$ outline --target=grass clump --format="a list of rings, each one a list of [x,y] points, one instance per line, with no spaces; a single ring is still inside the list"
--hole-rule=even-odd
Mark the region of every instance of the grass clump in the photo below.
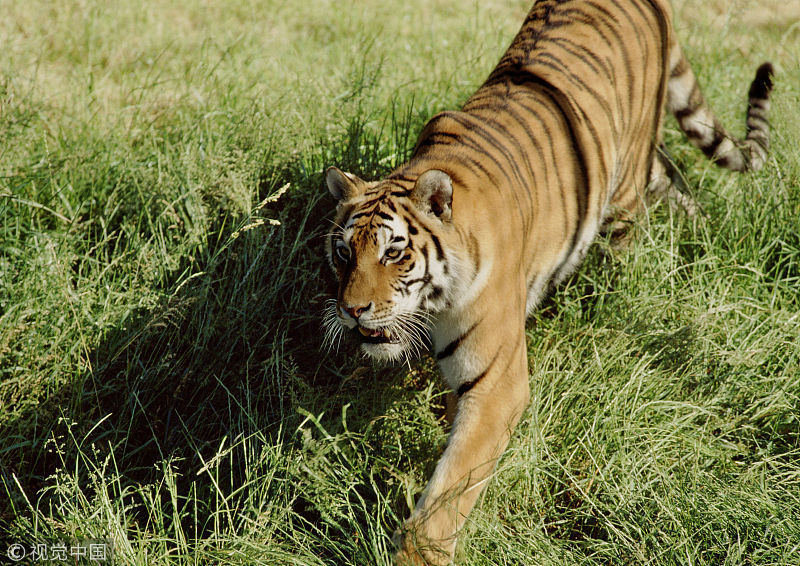
[[[331,163],[371,178],[406,160],[419,128],[438,110],[457,107],[487,75],[523,19],[526,2],[428,5],[417,0],[391,9],[373,2],[333,5],[142,2],[114,8],[95,3],[51,4],[10,2],[0,32],[6,40],[0,66],[0,539],[29,545],[85,538],[110,539],[119,564],[388,564],[392,532],[409,512],[444,443],[441,391],[429,358],[407,368],[367,367],[350,346],[329,354],[320,349],[322,305],[334,286],[321,251],[333,204],[323,190],[322,171]],[[763,171],[742,177],[714,169],[668,121],[665,139],[708,217],[694,221],[660,206],[641,219],[631,249],[615,259],[594,250],[578,274],[528,323],[532,401],[482,502],[470,519],[456,559],[463,564],[797,564],[800,560],[800,361],[799,357],[800,165],[794,147],[800,135],[797,25],[791,3],[775,3],[770,12],[729,2],[676,2],[676,26],[711,104],[731,130],[741,133],[746,85],[758,63],[769,58],[778,66],[773,107],[773,151]]]

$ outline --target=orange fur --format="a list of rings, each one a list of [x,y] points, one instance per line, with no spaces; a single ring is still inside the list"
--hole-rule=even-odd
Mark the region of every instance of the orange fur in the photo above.
[[[379,359],[396,359],[427,346],[428,333],[444,379],[454,393],[454,417],[448,445],[414,511],[398,533],[398,563],[447,564],[452,559],[458,533],[503,452],[529,398],[524,318],[544,295],[578,266],[597,233],[610,220],[635,214],[648,194],[665,192],[665,165],[657,153],[665,106],[677,114],[694,142],[722,165],[741,170],[759,167],[768,146],[766,121],[771,68],[762,67],[751,90],[748,138],[734,141],[715,123],[706,128],[710,114],[674,36],[669,5],[664,0],[539,0],[493,73],[458,112],[443,112],[432,118],[421,134],[411,160],[381,181],[367,182],[333,168],[327,170],[327,186],[340,203],[327,249],[341,286],[327,316],[329,338],[334,339],[347,328],[362,339],[364,352]]]

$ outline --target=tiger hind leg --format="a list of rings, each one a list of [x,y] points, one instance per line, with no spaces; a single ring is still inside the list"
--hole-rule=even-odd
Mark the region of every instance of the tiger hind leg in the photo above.
[[[611,252],[624,252],[629,246],[632,238],[630,227],[631,221],[644,204],[645,208],[666,200],[673,209],[681,209],[691,218],[695,217],[700,207],[690,193],[687,185],[680,171],[671,158],[663,142],[655,148],[649,173],[648,182],[643,193],[631,192],[627,201],[622,200],[609,208],[604,222],[599,231],[600,235],[607,238]]]
[[[681,172],[672,159],[665,145],[661,143],[656,149],[651,167],[649,181],[645,196],[645,200],[649,206],[665,199],[673,209],[682,209],[691,218],[695,217],[700,209],[695,199],[691,196],[689,188]]]

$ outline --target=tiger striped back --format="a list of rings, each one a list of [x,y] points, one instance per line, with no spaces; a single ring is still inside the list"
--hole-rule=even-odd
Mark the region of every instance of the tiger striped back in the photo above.
[[[631,3],[622,3],[611,9],[594,2],[562,2],[546,0],[536,4],[512,44],[484,85],[470,98],[459,113],[444,113],[435,117],[424,129],[410,166],[416,171],[428,168],[459,168],[480,184],[488,181],[496,190],[497,208],[514,202],[516,229],[525,232],[524,255],[535,260],[529,275],[533,291],[527,305],[532,309],[544,290],[563,279],[577,265],[612,207],[634,211],[647,183],[655,140],[661,124],[664,102],[669,39],[668,13]],[[651,64],[633,72],[630,57],[614,55],[629,52],[632,47]],[[400,175],[409,175],[409,169],[402,169]],[[486,187],[466,188],[479,192]]]
[[[646,198],[677,192],[669,184],[669,164],[659,151],[664,110],[669,107],[690,139],[720,165],[736,170],[758,169],[764,162],[768,146],[767,114],[772,68],[762,64],[750,89],[746,139],[732,139],[709,110],[673,33],[669,4],[659,0],[539,0],[495,69],[461,110],[437,113],[422,130],[410,161],[379,182],[367,182],[331,167],[326,174],[328,187],[338,201],[335,226],[328,243],[329,259],[339,278],[339,291],[326,313],[328,340],[334,341],[347,330],[360,339],[365,353],[380,359],[399,358],[430,343],[448,388],[453,425],[448,445],[412,515],[398,534],[398,562],[441,564],[451,560],[457,534],[529,399],[524,319],[547,291],[573,271],[602,226],[637,213]]]

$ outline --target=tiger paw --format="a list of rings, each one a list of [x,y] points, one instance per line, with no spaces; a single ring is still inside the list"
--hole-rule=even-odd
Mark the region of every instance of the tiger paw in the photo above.
[[[394,557],[395,566],[446,566],[452,564],[453,549],[445,549],[435,545],[421,537],[412,530],[405,528],[394,532],[393,541],[398,550]]]

